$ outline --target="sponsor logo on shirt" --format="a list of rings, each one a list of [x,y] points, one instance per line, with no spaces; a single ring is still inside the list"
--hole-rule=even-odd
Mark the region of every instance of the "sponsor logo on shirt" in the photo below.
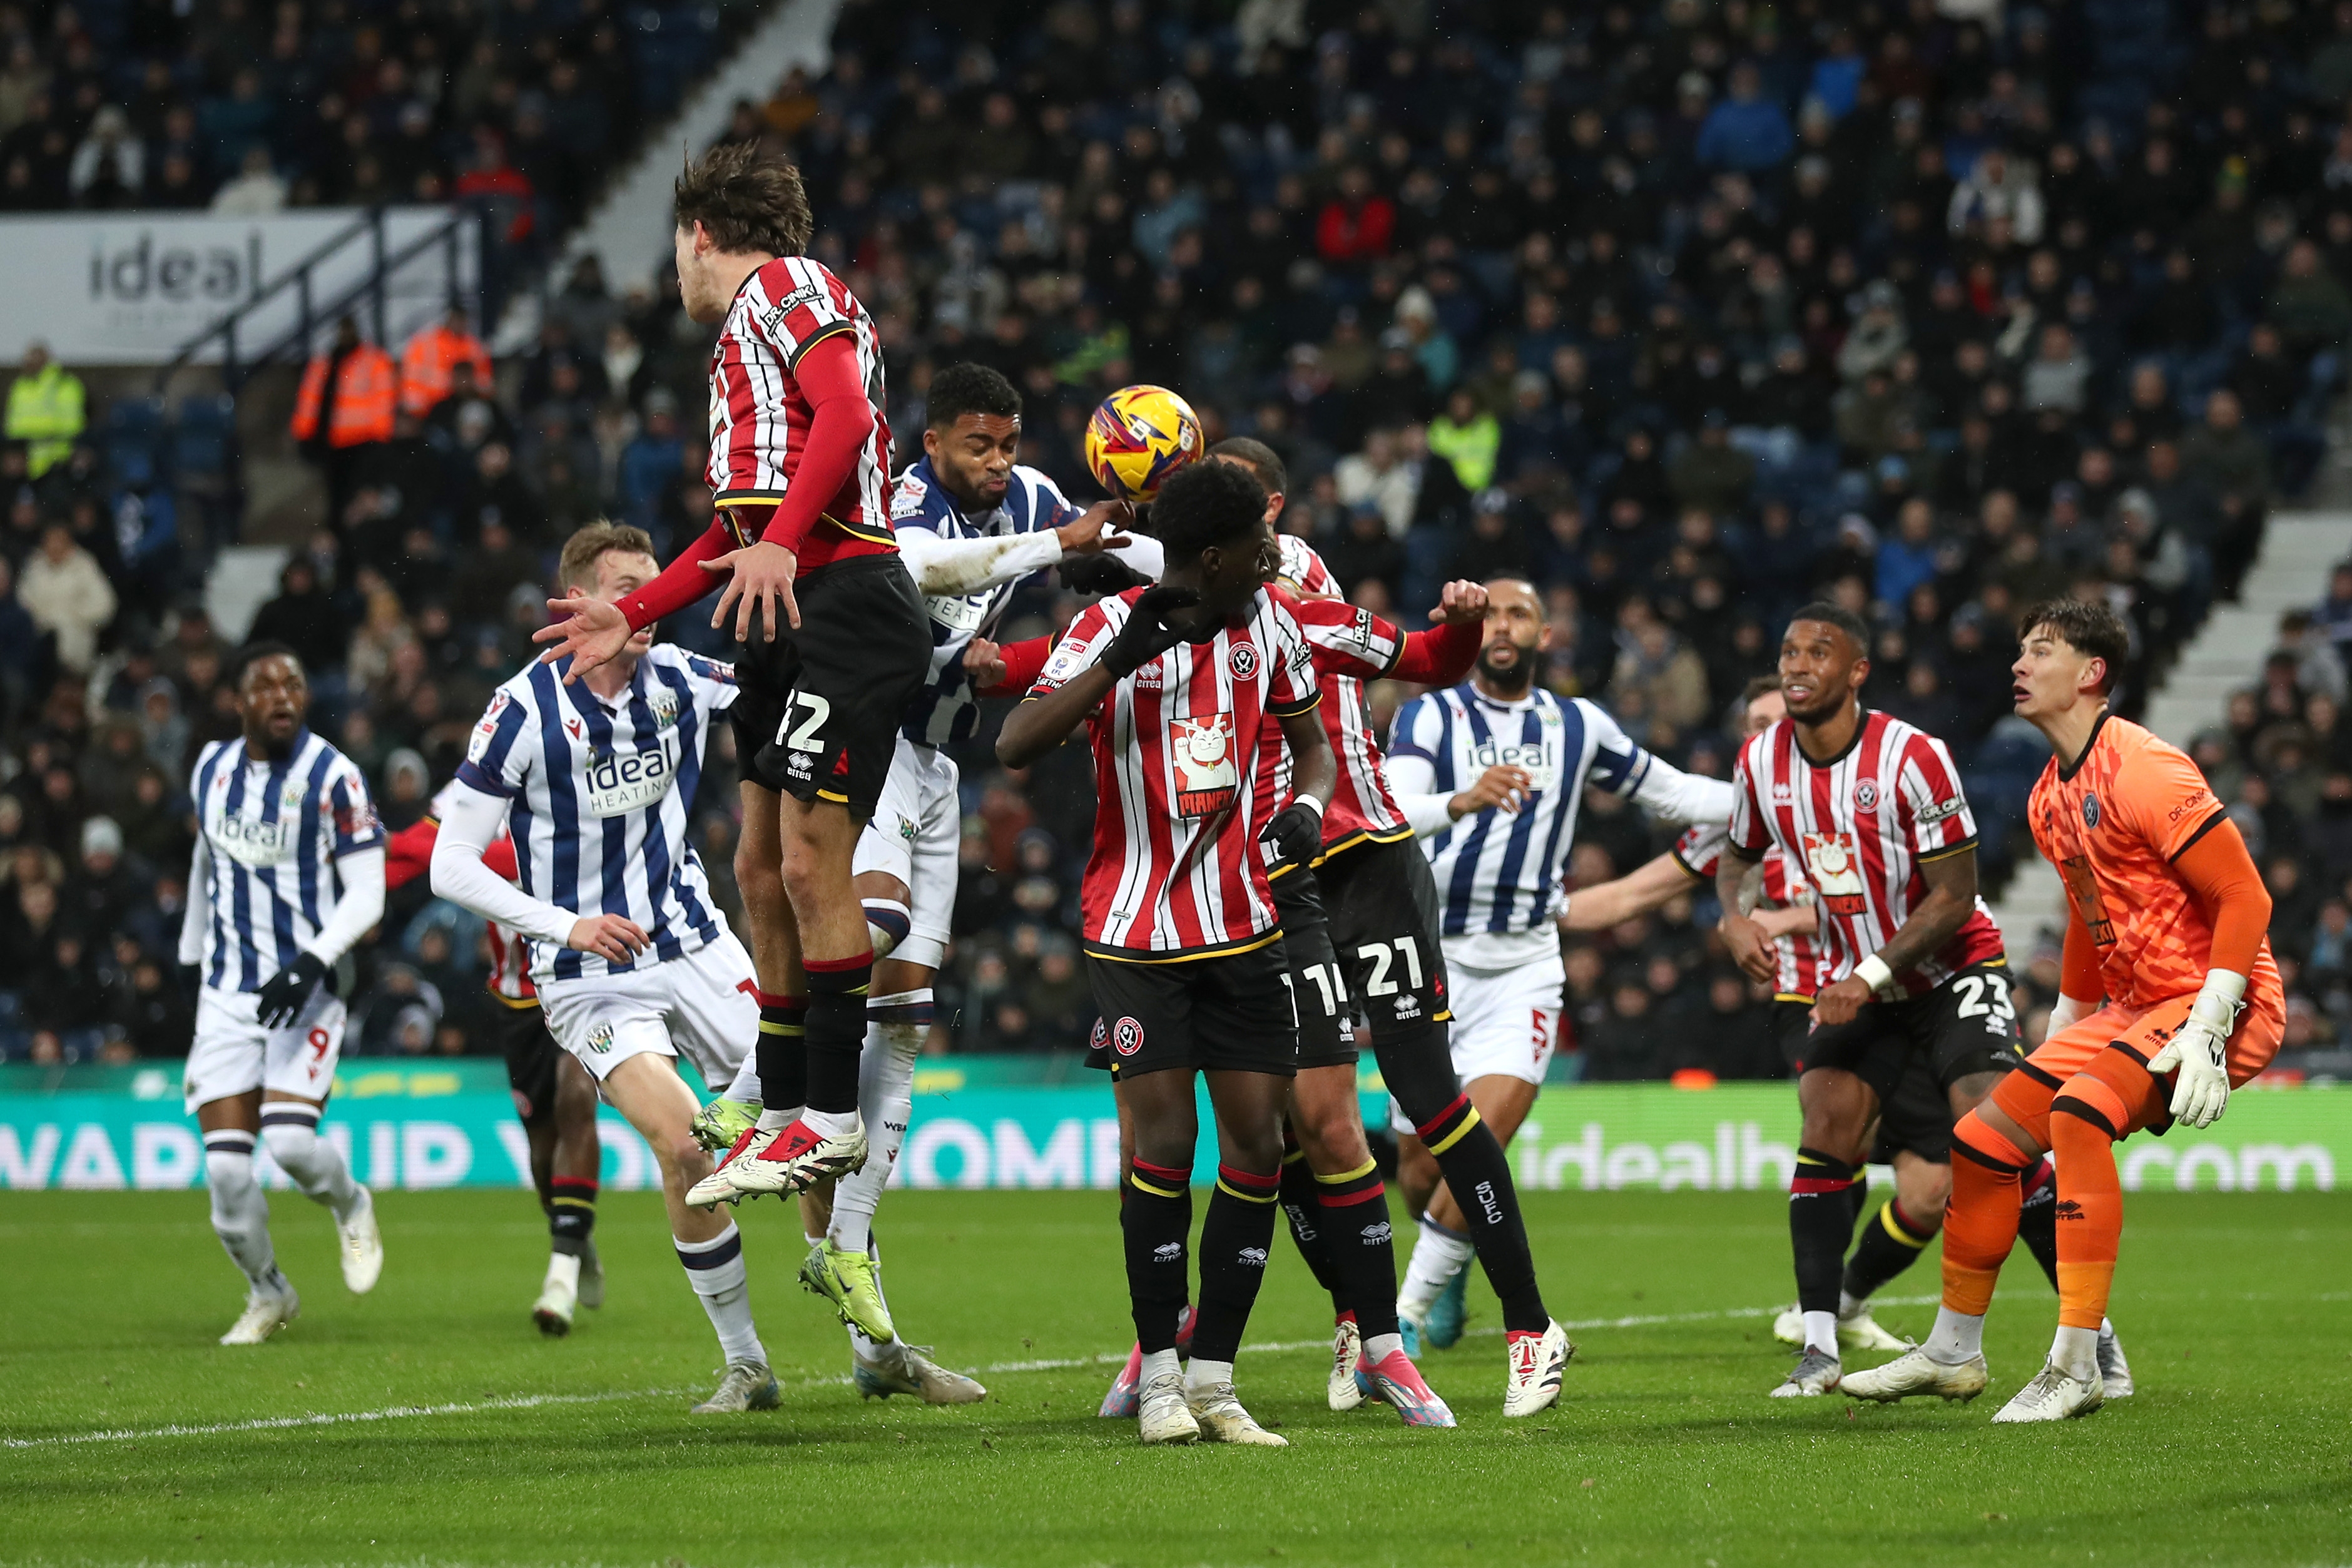
[[[1467,754],[1468,769],[1478,773],[1496,766],[1516,766],[1529,773],[1531,790],[1549,791],[1557,785],[1559,749],[1549,736],[1534,744],[1505,743],[1491,739],[1470,745]]]
[[[674,778],[674,761],[666,743],[660,749],[644,752],[610,752],[590,756],[583,770],[583,794],[588,815],[600,818],[622,816],[658,803],[667,794]]]
[[[1865,912],[1866,905],[1855,837],[1843,832],[1804,833],[1802,850],[1815,887],[1820,890],[1824,907],[1833,915],[1856,916]]]
[[[225,855],[248,868],[259,868],[280,865],[292,858],[296,843],[297,823],[281,817],[275,822],[226,815],[215,821],[212,830],[213,842]]]
[[[1198,718],[1177,718],[1171,722],[1170,752],[1176,765],[1179,782],[1175,803],[1180,817],[1201,818],[1229,809],[1235,802],[1239,774],[1233,755],[1234,721],[1231,714],[1221,712]]]

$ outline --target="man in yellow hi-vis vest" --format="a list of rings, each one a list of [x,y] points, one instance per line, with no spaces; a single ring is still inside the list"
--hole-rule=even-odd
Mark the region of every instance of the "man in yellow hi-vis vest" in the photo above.
[[[69,456],[75,443],[87,427],[87,395],[83,381],[53,361],[45,343],[36,341],[26,347],[18,374],[8,388],[5,416],[5,437],[27,442],[30,476],[37,479]]]

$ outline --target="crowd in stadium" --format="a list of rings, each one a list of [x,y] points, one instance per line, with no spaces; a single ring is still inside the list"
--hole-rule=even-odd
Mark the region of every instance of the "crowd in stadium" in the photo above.
[[[803,166],[818,219],[814,247],[879,318],[902,458],[919,449],[924,386],[936,366],[982,360],[1025,393],[1025,459],[1084,497],[1083,421],[1105,391],[1138,380],[1180,388],[1210,431],[1263,439],[1289,463],[1288,529],[1311,539],[1355,600],[1415,624],[1446,578],[1526,574],[1544,591],[1557,636],[1546,680],[1602,701],[1643,744],[1695,771],[1727,774],[1727,706],[1773,656],[1785,613],[1821,591],[1876,626],[1872,700],[1949,741],[1983,823],[1989,877],[2014,864],[2024,795],[2047,750],[2007,715],[2014,611],[2053,592],[2107,596],[2136,634],[2126,713],[2255,555],[2268,510],[2313,481],[2352,315],[2352,8],[2210,10],[2186,95],[2151,98],[2147,60],[2071,11],[1837,3],[1439,6],[1443,26],[1399,28],[1411,8],[1247,0],[1236,12],[1120,1],[928,15],[864,0],[844,7],[830,71],[738,106],[727,136],[768,140]],[[343,343],[315,366],[310,429],[330,506],[251,630],[292,643],[313,670],[317,724],[365,769],[394,826],[424,813],[493,685],[525,658],[554,548],[572,527],[609,513],[675,549],[709,519],[699,432],[709,335],[685,319],[656,232],[639,254],[578,262],[551,281],[537,346],[493,369],[460,316],[425,345]],[[0,7],[0,206],[236,205],[261,184],[290,202],[465,197],[519,168],[559,230],[583,199],[584,122],[617,149],[637,113],[604,6],[565,4],[564,44],[513,47],[535,5],[212,4]],[[189,1008],[173,964],[193,748],[226,732],[223,637],[197,605],[203,552],[171,551],[108,474],[70,372],[28,360],[9,395],[0,589],[2,1050],[51,1058],[178,1054]],[[2352,1018],[2352,722],[2344,720],[2351,569],[2195,750],[2271,877],[2294,1049],[2333,1040]],[[1076,748],[1020,776],[994,767],[986,731],[965,756],[964,878],[937,1049],[1050,1049],[1080,1042],[1093,1014],[1070,935],[1092,785]],[[1598,1078],[1780,1075],[1756,997],[1723,960],[1705,890],[1569,954],[1580,1050],[1555,1070]],[[358,1053],[463,1052],[478,988],[475,927],[415,889],[396,896],[355,1002]],[[1668,842],[1630,805],[1590,805],[1576,868],[1586,883],[1632,868]],[[703,858],[723,885],[731,856],[732,773],[715,767],[703,795]],[[1040,589],[1015,606],[1016,636],[1049,631],[1076,603]],[[386,377],[365,419],[340,388],[367,355]],[[278,123],[266,105],[300,100],[327,125]],[[723,645],[690,614],[673,635],[709,652]],[[2011,932],[2021,966],[2046,943]]]

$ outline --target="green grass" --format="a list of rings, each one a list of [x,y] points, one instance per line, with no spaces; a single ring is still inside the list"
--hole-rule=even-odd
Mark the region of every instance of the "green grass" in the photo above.
[[[543,1260],[543,1233],[525,1195],[446,1193],[383,1200],[390,1266],[376,1293],[353,1300],[339,1285],[325,1216],[292,1194],[272,1194],[281,1260],[306,1294],[303,1319],[260,1350],[217,1349],[240,1283],[209,1233],[202,1194],[0,1194],[0,1562],[899,1563],[1481,1563],[1536,1562],[1853,1564],[2352,1562],[2352,1205],[2334,1194],[2135,1195],[2115,1311],[2141,1384],[2138,1396],[2060,1428],[1992,1429],[1990,1412],[2040,1364],[2055,1303],[2021,1251],[1988,1333],[1994,1395],[1968,1408],[1764,1399],[1787,1363],[1755,1312],[1789,1293],[1782,1210],[1769,1195],[1539,1195],[1530,1215],[1554,1312],[1566,1320],[1669,1319],[1583,1329],[1560,1408],[1527,1423],[1499,1417],[1500,1343],[1489,1331],[1423,1363],[1464,1420],[1455,1432],[1406,1431],[1383,1411],[1328,1412],[1318,1349],[1244,1351],[1243,1396],[1292,1439],[1288,1451],[1140,1449],[1131,1425],[1094,1418],[1110,1355],[1129,1341],[1109,1194],[893,1194],[883,1213],[892,1299],[904,1326],[953,1365],[984,1368],[992,1400],[961,1411],[856,1399],[840,1331],[791,1280],[798,1235],[773,1203],[744,1210],[761,1330],[787,1391],[781,1413],[698,1421],[684,1409],[710,1383],[716,1351],[645,1195],[608,1197],[600,1226],[612,1300],[565,1342],[542,1342],[525,1316]],[[1283,1246],[1252,1330],[1261,1342],[1318,1341],[1325,1322],[1303,1269]],[[155,1429],[449,1404],[465,1411],[285,1428],[163,1436]],[[1933,1309],[1910,1303],[1881,1314],[1899,1332],[1924,1333]],[[1914,1301],[1934,1289],[1934,1257],[1888,1291]],[[1482,1282],[1473,1289],[1474,1331],[1496,1321]]]

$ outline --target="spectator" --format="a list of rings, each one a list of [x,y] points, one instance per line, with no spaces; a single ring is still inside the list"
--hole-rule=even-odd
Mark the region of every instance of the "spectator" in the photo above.
[[[472,331],[468,312],[461,306],[454,305],[443,321],[415,332],[403,350],[400,365],[399,408],[422,422],[452,391],[454,369],[462,363],[472,367],[475,386],[489,385],[494,373],[487,348]]]
[[[70,672],[87,674],[96,660],[99,635],[113,621],[118,606],[117,595],[96,560],[74,542],[71,530],[63,522],[52,522],[43,530],[39,552],[26,563],[17,597],[36,626],[54,637],[57,658]]]
[[[281,569],[279,593],[257,610],[248,634],[248,640],[283,642],[293,649],[307,671],[323,671],[340,663],[348,637],[345,618],[318,582],[317,567],[307,555],[297,554]]]
[[[1788,160],[1795,147],[1795,132],[1780,105],[1763,97],[1761,77],[1753,63],[1742,62],[1731,72],[1729,95],[1708,110],[1697,138],[1696,155],[1701,166],[1754,174],[1773,168]]]
[[[214,195],[209,205],[214,216],[230,217],[263,217],[277,214],[286,206],[289,195],[288,183],[276,172],[268,146],[257,142],[247,146],[241,156],[237,176],[223,184]]]
[[[1341,265],[1367,262],[1388,254],[1396,223],[1393,202],[1375,191],[1369,172],[1360,164],[1350,164],[1341,172],[1337,187],[1319,213],[1316,224],[1316,248],[1327,261]]]
[[[2030,247],[2042,242],[2045,212],[2032,164],[2012,158],[2006,151],[1995,146],[1979,155],[1967,175],[1954,186],[1947,210],[1947,227],[1954,237],[1970,236],[1981,240],[1995,221],[2006,224],[2009,237],[2017,245]]]
[[[1464,490],[1473,492],[1486,489],[1493,480],[1502,441],[1501,425],[1492,412],[1481,407],[1469,389],[1457,386],[1449,395],[1444,412],[1430,425],[1427,437],[1430,453],[1448,463]]]
[[[338,321],[331,349],[309,361],[301,381],[289,429],[294,439],[327,472],[330,518],[342,520],[370,447],[389,442],[394,434],[397,370],[389,353],[361,338],[356,320],[347,314]]]
[[[86,391],[83,382],[52,359],[46,344],[37,340],[26,346],[17,374],[9,386],[5,413],[5,434],[6,440],[26,442],[27,477],[37,481],[69,455],[87,426]]]
[[[1745,509],[1758,470],[1755,458],[1730,444],[1728,416],[1720,409],[1710,409],[1701,418],[1696,437],[1668,466],[1668,485],[1676,505],[1715,515],[1735,515]]]

